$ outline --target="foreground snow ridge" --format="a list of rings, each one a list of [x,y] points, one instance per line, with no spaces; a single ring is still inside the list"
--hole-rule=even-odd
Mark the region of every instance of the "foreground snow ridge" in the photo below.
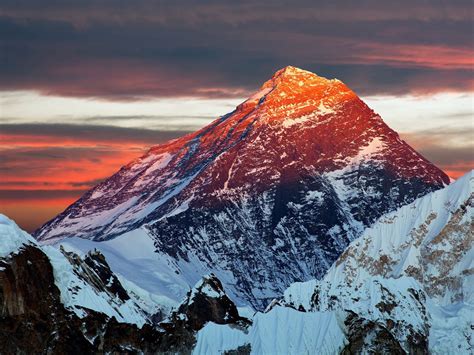
[[[198,333],[196,346],[192,354],[221,354],[227,351],[250,345],[252,354],[336,354],[346,343],[345,336],[341,328],[338,324],[338,318],[335,312],[319,312],[305,313],[286,307],[277,307],[268,313],[257,313],[253,320],[253,324],[249,330],[237,329],[227,325],[218,325],[214,323],[209,323]]]
[[[40,246],[35,239],[18,227],[15,222],[5,216],[0,214],[0,258],[8,259],[13,255],[21,253],[26,247],[35,248],[41,250],[48,258],[53,270],[54,282],[60,292],[61,302],[65,308],[70,310],[75,313],[78,317],[83,318],[88,314],[88,310],[91,310],[102,313],[110,317],[114,317],[120,322],[135,324],[140,327],[148,322],[147,314],[144,313],[138,305],[139,299],[132,298],[123,300],[116,295],[107,292],[106,286],[102,289],[93,287],[87,280],[80,276],[82,271],[87,267],[80,258],[76,258],[78,264],[74,264],[65,254],[54,247],[48,246]],[[91,269],[87,269],[88,275],[96,276]]]

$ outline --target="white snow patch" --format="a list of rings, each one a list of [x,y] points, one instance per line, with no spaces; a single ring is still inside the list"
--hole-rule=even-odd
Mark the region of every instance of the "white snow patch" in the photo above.
[[[257,354],[331,354],[338,353],[346,343],[345,336],[338,323],[337,317],[335,312],[300,312],[290,308],[284,307],[276,307],[267,313],[257,313],[254,319],[250,332],[251,345],[252,353]]]
[[[190,300],[191,302],[198,293],[202,293],[211,298],[219,298],[225,295],[225,293],[223,292],[219,292],[216,290],[212,288],[207,284],[204,283],[206,282],[205,278],[202,278],[193,288],[190,296]]]
[[[192,354],[197,355],[203,354],[207,355],[222,354],[226,351],[233,350],[241,346],[245,345],[248,340],[248,334],[241,330],[236,328],[233,328],[227,325],[222,325],[209,322],[197,333],[197,342]]]
[[[158,221],[177,215],[186,211],[189,209],[189,203],[194,199],[194,195],[193,195],[187,199],[181,204],[175,208],[170,212],[159,218]]]
[[[292,126],[310,121],[310,117],[308,116],[303,116],[301,117],[296,118],[292,119],[285,119],[282,123],[283,127],[287,128]]]
[[[146,175],[150,174],[151,173],[162,169],[167,166],[173,157],[173,155],[168,153],[163,154],[156,158],[158,159],[146,170]]]
[[[0,258],[8,257],[10,254],[18,252],[22,246],[27,245],[31,245],[36,246],[37,243],[34,238],[27,233],[21,230],[14,221],[2,214],[0,214]]]
[[[333,312],[300,312],[287,307],[276,307],[267,313],[257,313],[253,319],[253,323],[248,332],[225,325],[219,325],[209,322],[203,329],[198,332],[196,346],[192,354],[221,354],[225,351],[231,350],[250,343],[252,354],[331,354],[338,353],[346,343],[345,336],[339,325],[337,314]]]
[[[314,112],[317,113],[319,115],[323,115],[332,114],[336,112],[335,110],[329,107],[325,106],[326,105],[322,102],[324,101],[320,101],[320,103],[316,111]]]
[[[322,192],[318,191],[308,191],[305,197],[305,200],[308,202],[315,200],[319,201],[317,202],[322,202],[324,196]]]

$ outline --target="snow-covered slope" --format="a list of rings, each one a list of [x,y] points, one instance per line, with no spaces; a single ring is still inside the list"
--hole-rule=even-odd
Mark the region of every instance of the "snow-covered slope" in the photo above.
[[[333,312],[303,313],[288,307],[278,307],[267,313],[257,313],[254,318],[252,326],[248,329],[241,329],[227,325],[221,325],[210,322],[197,334],[197,342],[192,354],[222,354],[226,351],[234,350],[246,346],[250,347],[252,354],[336,354],[346,343],[345,336],[340,326],[337,315]]]
[[[144,156],[130,163],[113,176],[88,192],[79,200],[34,234],[43,243],[59,243],[71,237],[100,241],[110,240],[138,230],[149,235],[164,266],[158,270],[161,275],[184,275],[177,285],[193,284],[204,274],[215,272],[236,299],[263,310],[270,299],[278,296],[292,282],[320,278],[353,239],[381,215],[445,185],[449,180],[445,174],[422,157],[404,142],[352,91],[339,80],[329,80],[298,68],[288,67],[279,71],[254,95],[231,112],[195,133],[153,148]],[[126,245],[120,253],[126,257]]]
[[[7,258],[9,255],[18,253],[21,249],[27,246],[37,246],[38,244],[36,240],[30,235],[18,227],[15,222],[11,220],[3,214],[0,214],[0,258]]]
[[[129,353],[158,354],[167,353],[186,354],[190,353],[196,341],[196,333],[208,322],[231,325],[245,330],[249,325],[249,320],[239,315],[238,309],[225,293],[222,283],[212,274],[204,277],[196,284],[173,312],[161,306],[164,298],[147,292],[125,278],[116,276],[111,270],[103,254],[96,250],[90,252],[81,257],[73,252],[48,246],[41,246],[28,234],[20,230],[16,224],[0,214],[0,354],[16,353],[27,354],[96,354]]]
[[[68,251],[84,256],[91,250],[100,250],[105,257],[112,270],[119,278],[126,289],[130,292],[134,292],[132,288],[127,288],[131,283],[148,295],[144,298],[153,298],[155,307],[160,307],[164,311],[169,310],[180,302],[197,281],[204,275],[209,274],[209,268],[195,259],[193,264],[183,260],[177,260],[162,252],[155,250],[153,239],[142,227],[110,240],[98,242],[75,237],[62,240],[59,245]],[[224,284],[232,284],[236,282],[231,272],[216,268],[215,273]],[[249,304],[231,288],[226,291],[238,306],[245,306]]]
[[[412,203],[384,216],[348,247],[322,280],[305,283],[295,283],[285,293],[284,300],[287,305],[312,311],[325,311],[333,309],[351,310],[364,317],[379,322],[386,327],[396,322],[391,331],[397,339],[404,340],[413,329],[428,339],[428,347],[432,353],[469,353],[473,351],[472,326],[474,322],[474,257],[473,196],[474,175],[472,171],[447,187],[430,194]]]
[[[472,354],[474,343],[472,328],[474,321],[474,232],[473,228],[474,172],[470,172],[446,188],[432,193],[382,217],[347,248],[322,279],[293,284],[285,291],[283,299],[274,302],[267,313],[258,313],[250,330],[246,331],[210,323],[198,333],[195,354],[219,354],[238,347],[249,346],[254,354],[269,353],[315,353],[332,354],[341,352],[352,353],[395,353]]]
[[[337,279],[344,278],[348,284],[368,275],[380,275],[387,278],[398,278],[402,276],[414,277],[423,287],[431,298],[436,299],[439,304],[444,305],[465,300],[470,302],[474,302],[474,285],[473,210],[474,198],[473,193],[474,173],[472,170],[448,187],[430,194],[412,203],[384,216],[374,225],[366,230],[361,237],[348,248],[329,271],[325,279]],[[355,269],[358,274],[352,274]]]
[[[161,306],[164,311],[168,311],[179,303],[193,284],[203,276],[205,272],[189,275],[177,274],[168,266],[172,259],[167,256],[156,252],[152,238],[142,227],[107,241],[99,242],[74,237],[63,240],[60,244],[66,251],[73,252],[83,257],[91,250],[99,250],[105,257],[114,274],[121,280],[124,287],[130,293],[140,295],[140,299],[151,307]]]
[[[347,283],[354,283],[362,281],[369,276],[379,276],[397,279],[403,276],[412,277],[427,291],[428,295],[442,305],[463,301],[474,302],[474,294],[473,271],[474,265],[473,231],[473,201],[474,171],[471,171],[446,188],[434,192],[382,217],[371,227],[366,229],[361,237],[354,241],[337,260],[324,277],[323,281],[341,280]],[[308,285],[312,283],[295,283],[286,291],[289,295],[301,285]],[[308,305],[306,301],[301,303]]]
[[[1,273],[9,268],[10,263],[15,262],[13,256],[30,251],[27,249],[37,249],[46,255],[52,267],[55,285],[59,289],[61,301],[65,308],[72,311],[80,318],[85,317],[90,310],[102,313],[109,317],[114,317],[120,322],[131,323],[141,326],[147,322],[150,315],[143,311],[138,305],[137,299],[130,298],[122,289],[120,284],[110,272],[107,265],[96,262],[101,258],[96,254],[87,254],[84,260],[73,254],[68,255],[54,247],[48,246],[40,246],[35,239],[21,229],[11,220],[0,214],[0,260],[3,265],[0,269],[0,277],[2,277]],[[35,268],[35,260],[31,259],[30,263],[31,267]],[[16,284],[22,281],[17,279]],[[90,262],[97,264],[91,266]],[[102,280],[103,276],[107,279]]]

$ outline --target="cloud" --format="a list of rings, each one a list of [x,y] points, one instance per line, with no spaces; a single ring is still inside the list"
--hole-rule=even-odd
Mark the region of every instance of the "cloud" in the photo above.
[[[263,21],[267,20],[280,22],[285,21],[323,20],[340,22],[345,21],[350,17],[353,21],[381,21],[412,19],[424,21],[430,21],[442,19],[457,20],[470,20],[471,3],[467,1],[456,1],[455,3],[447,1],[428,2],[403,0],[392,3],[369,0],[355,2],[346,0],[332,1],[261,1],[257,2],[247,1],[241,1],[237,3],[230,1],[204,1],[171,2],[153,0],[123,1],[108,1],[80,0],[64,2],[51,0],[46,0],[39,3],[33,0],[28,1],[20,0],[4,0],[2,4],[3,14],[17,18],[60,19],[75,23],[78,27],[98,22],[116,23],[139,22],[147,22],[173,25],[180,24],[188,26],[195,26],[216,22],[228,25],[245,24],[257,21]]]
[[[177,137],[187,132],[180,131],[154,131],[143,129],[114,127],[110,126],[43,124],[10,124],[2,126],[0,138],[0,189],[22,191],[37,191],[41,190],[58,191],[65,191],[79,189],[86,189],[96,185],[100,180],[113,174],[124,164],[144,154],[149,147]]]
[[[72,203],[83,194],[83,190],[27,190],[6,190],[0,189],[0,212],[14,219],[17,224],[23,229],[31,233],[47,221],[63,211],[65,207]]]
[[[20,201],[45,200],[54,200],[58,199],[69,198],[76,199],[82,195],[86,191],[81,189],[65,190],[13,190],[7,189],[9,190],[0,189],[0,200],[14,200],[15,202]]]
[[[386,63],[398,67],[405,67],[416,66],[424,68],[443,69],[451,70],[456,69],[471,70],[474,65],[474,53],[471,48],[452,48],[444,46],[420,45],[397,45],[389,44],[369,43],[360,45],[361,53],[358,60],[362,63],[368,64],[373,63]]]
[[[472,127],[458,128],[454,129],[447,127],[435,130],[433,129],[417,131],[409,133],[401,134],[404,139],[424,156],[445,171],[450,177],[457,178],[474,168],[474,142],[472,139]]]
[[[109,100],[135,100],[153,97],[244,97],[257,88],[278,69],[289,64],[317,72],[321,75],[340,78],[363,95],[384,93],[397,94],[401,92],[426,93],[449,91],[468,91],[473,90],[472,7],[469,2],[411,2],[392,4],[385,2],[366,1],[354,3],[346,1],[324,2],[278,2],[258,3],[210,2],[164,3],[159,1],[117,2],[76,1],[64,3],[49,0],[39,3],[31,1],[6,1],[0,23],[0,30],[3,34],[0,73],[2,90],[37,90],[44,94],[81,97],[97,97]]]
[[[0,193],[0,210],[11,213],[31,229],[61,210],[82,192],[117,170],[121,165],[138,156],[150,146],[181,135],[232,109],[218,102],[218,98],[228,101],[248,96],[277,70],[287,65],[295,65],[330,78],[339,78],[361,96],[388,95],[400,97],[450,92],[470,94],[474,89],[472,33],[472,1],[407,1],[387,2],[373,0],[351,1],[200,1],[112,0],[99,1],[91,0],[3,0],[0,12],[0,87],[3,113],[0,137],[0,190],[9,192]],[[473,166],[469,156],[471,126],[453,130],[472,116],[467,106],[446,99],[440,118],[416,102],[405,108],[406,102],[394,100],[384,117],[391,117],[392,122],[416,131],[405,135],[407,141],[455,177]],[[19,95],[13,105],[14,96],[20,89],[49,96]],[[440,131],[419,129],[432,124],[435,120]],[[190,97],[214,99],[202,103],[190,102]],[[167,105],[150,105],[153,100],[169,100]],[[19,195],[18,200],[12,200],[10,194]],[[215,109],[203,110],[206,105]]]
[[[55,146],[59,147],[92,145],[109,145],[132,146],[136,145],[140,147],[155,145],[175,138],[190,132],[185,130],[168,130],[162,131],[140,128],[128,128],[109,125],[65,124],[25,123],[23,124],[2,124],[0,134],[0,145],[8,146],[9,145],[34,147],[41,146]],[[103,120],[116,120],[116,117],[104,117]],[[100,119],[96,117],[90,120]]]

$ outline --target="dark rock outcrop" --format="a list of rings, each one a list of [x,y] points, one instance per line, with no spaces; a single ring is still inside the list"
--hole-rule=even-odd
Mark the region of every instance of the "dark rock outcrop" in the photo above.
[[[60,300],[60,292],[54,283],[53,270],[48,258],[40,249],[32,246],[26,246],[10,257],[0,259],[0,353],[11,354],[18,353],[22,354],[45,353],[92,353],[94,348],[81,332],[79,319],[64,308]]]
[[[363,318],[350,310],[344,322],[347,332],[348,344],[342,349],[341,354],[346,355],[369,353],[370,354],[386,354],[403,355],[407,354],[399,342],[388,329],[380,324]],[[428,340],[418,336],[417,341],[409,341],[410,348],[408,353],[412,354],[428,354]]]
[[[245,326],[250,322],[239,316],[236,306],[225,294],[220,281],[213,275],[204,279],[197,287],[191,290],[187,298],[166,322],[156,325],[146,324],[140,328],[133,324],[119,322],[114,318],[87,308],[86,316],[79,318],[76,314],[65,308],[61,300],[61,292],[55,284],[53,268],[48,257],[40,248],[33,245],[24,245],[17,251],[0,260],[0,354],[27,354],[46,353],[50,354],[143,353],[190,353],[195,342],[195,334],[209,321],[224,324],[234,323],[238,326]],[[95,252],[90,253],[83,259],[75,254],[62,251],[72,265],[75,273],[99,291],[111,293],[125,300],[130,298],[127,293],[111,270],[102,254]]]
[[[73,266],[76,275],[94,287],[99,292],[105,292],[123,302],[130,298],[115,274],[111,270],[104,256],[100,251],[96,250],[91,251],[85,255],[83,260],[79,255],[72,252],[66,252],[61,245],[60,250],[66,257]]]
[[[221,282],[215,275],[211,274],[202,279],[193,289],[189,291],[187,297],[171,315],[168,320],[160,323],[160,326],[173,336],[166,336],[170,350],[181,351],[184,344],[186,348],[191,349],[195,341],[194,333],[203,328],[206,323],[211,322],[219,324],[232,324],[238,327],[245,328],[251,324],[250,320],[239,315],[237,308],[225,293]]]

